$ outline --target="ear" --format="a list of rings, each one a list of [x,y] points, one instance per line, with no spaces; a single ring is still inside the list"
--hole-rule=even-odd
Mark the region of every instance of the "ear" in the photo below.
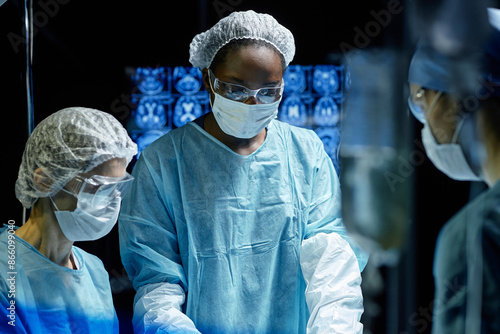
[[[46,174],[45,174],[41,168],[37,168],[33,174],[33,179],[36,189],[43,193],[48,193],[52,189],[50,189],[53,184],[53,180]]]

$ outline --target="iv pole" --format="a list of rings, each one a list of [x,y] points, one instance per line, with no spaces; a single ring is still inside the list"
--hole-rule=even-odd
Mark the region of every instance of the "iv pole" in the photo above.
[[[32,70],[33,48],[33,0],[24,0],[24,19],[25,41],[25,78],[27,105],[27,135],[30,136],[34,128],[34,119],[33,96],[33,83]],[[26,208],[23,208],[22,219],[22,224],[24,224],[26,220]]]

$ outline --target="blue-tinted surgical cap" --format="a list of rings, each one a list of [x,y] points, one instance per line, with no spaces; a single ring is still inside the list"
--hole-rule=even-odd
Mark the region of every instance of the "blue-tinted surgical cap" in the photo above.
[[[432,46],[425,40],[420,40],[415,53],[410,64],[408,82],[430,89],[438,91],[445,91],[449,92],[452,81],[453,83],[454,64],[452,59],[434,50]]]
[[[430,89],[459,95],[468,89],[473,89],[477,84],[477,72],[484,79],[483,81],[494,86],[500,84],[500,10],[489,8],[488,13],[490,23],[493,28],[481,53],[467,59],[459,57],[453,57],[442,54],[438,52],[425,40],[420,40],[417,47],[410,64],[408,82]],[[500,96],[500,89],[490,90],[491,96]],[[470,59],[477,60],[478,67],[476,69]]]

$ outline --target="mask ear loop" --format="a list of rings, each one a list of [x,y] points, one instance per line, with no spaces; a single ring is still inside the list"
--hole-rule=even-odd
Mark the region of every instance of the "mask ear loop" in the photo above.
[[[76,195],[72,192],[68,190],[67,190],[63,188],[65,187],[61,188],[61,190],[73,196],[78,200],[78,196]],[[53,196],[48,196],[53,205],[57,211],[61,211],[60,208],[59,210],[52,197]]]
[[[209,84],[213,94],[215,95],[216,94],[214,89],[212,85],[212,81],[211,78],[213,74],[211,70],[209,69],[208,68],[209,78]],[[212,109],[213,109],[213,103],[211,98],[209,96],[209,102]]]
[[[430,116],[435,109],[440,97],[442,96],[442,91],[438,91],[438,92],[435,97],[430,106],[430,107],[424,112],[429,115],[424,115],[424,118],[430,117]],[[428,126],[432,133],[432,131],[430,127],[430,124],[427,120],[426,122],[427,126]],[[432,136],[434,141],[436,140],[434,136],[434,134],[432,134]]]
[[[457,126],[453,135],[451,142],[453,144],[457,144],[459,135],[465,120],[465,117],[469,117],[467,116],[466,116],[462,118],[457,125]]]
[[[454,133],[452,137],[451,143],[453,144],[457,144],[458,143],[458,139],[460,132],[461,131],[467,117],[471,117],[470,114],[465,114],[465,115],[461,117],[460,121],[458,123]]]
[[[428,109],[428,115],[430,116],[431,114],[434,110],[440,97],[442,96],[442,91],[439,91],[436,95],[433,101]]]
[[[54,207],[55,207],[56,211],[62,211],[60,210],[59,210],[57,206],[53,200],[52,196],[48,196]]]

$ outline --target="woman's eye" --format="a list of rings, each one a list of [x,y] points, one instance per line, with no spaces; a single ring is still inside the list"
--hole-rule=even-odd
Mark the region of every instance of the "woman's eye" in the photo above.
[[[242,93],[246,90],[243,87],[233,86],[232,85],[231,89],[233,93]]]

